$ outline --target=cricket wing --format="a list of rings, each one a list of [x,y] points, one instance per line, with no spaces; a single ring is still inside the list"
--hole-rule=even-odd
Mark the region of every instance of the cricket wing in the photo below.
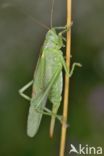
[[[41,98],[43,94],[42,89],[43,91],[44,81],[45,65],[45,58],[41,55],[40,55],[38,60],[34,75],[33,85],[32,92],[32,97],[30,106],[29,111],[28,119],[27,124],[27,132],[28,136],[32,137],[35,136],[39,128],[39,126],[41,122],[42,117],[42,113],[39,113],[38,110],[39,110],[38,105],[42,111],[42,109],[43,109],[46,104],[46,99],[47,101],[46,95],[41,101]]]
[[[44,115],[42,113],[38,111],[39,110],[35,108],[35,105],[37,104],[33,103],[30,105],[28,118],[27,125],[27,135],[30,137],[34,137],[36,134],[38,130],[42,119],[42,115]],[[41,104],[41,110],[43,110],[43,109],[46,104],[47,98],[45,97],[43,101],[39,104]]]
[[[31,137],[35,136],[39,128],[41,122],[42,116],[43,114],[40,112],[39,111],[44,109],[45,105],[46,105],[47,97],[48,96],[43,96],[44,94],[43,90],[44,80],[44,68],[45,70],[44,62],[44,58],[40,57],[38,62],[34,76],[33,89],[32,97],[30,106],[29,111],[28,119],[27,124],[27,135]]]

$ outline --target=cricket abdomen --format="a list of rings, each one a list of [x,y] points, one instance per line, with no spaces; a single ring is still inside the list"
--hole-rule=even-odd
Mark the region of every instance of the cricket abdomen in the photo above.
[[[62,69],[62,63],[60,57],[61,53],[59,49],[58,51],[55,49],[51,50],[53,49],[47,49],[45,52],[45,59],[46,63],[45,68],[45,87],[47,84],[47,82],[48,84],[54,74],[57,70],[58,69],[60,69],[60,73],[58,77],[60,77],[59,81],[61,82],[59,82],[61,85],[62,81],[61,79],[62,75],[61,73]]]

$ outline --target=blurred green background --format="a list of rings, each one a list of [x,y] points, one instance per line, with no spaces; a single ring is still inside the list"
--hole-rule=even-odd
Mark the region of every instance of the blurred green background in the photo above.
[[[31,16],[48,25],[50,20],[50,13],[51,5],[50,0],[0,0],[0,156],[39,156],[43,155],[48,156],[58,156],[59,148],[61,124],[57,122],[55,129],[55,132],[53,140],[49,140],[49,126],[50,118],[44,116],[38,133],[35,138],[31,139],[26,134],[26,123],[29,105],[23,98],[19,96],[18,91],[25,84],[32,79],[34,70],[36,65],[40,49],[44,40],[46,30],[34,22]],[[69,119],[68,121],[70,125],[67,135],[66,152],[65,156],[68,156],[70,145],[72,143],[77,146],[80,144],[92,146],[101,146],[104,148],[104,81],[104,12],[104,0],[73,0],[73,21],[74,23],[72,29],[72,56],[71,62],[80,62],[84,66],[80,69],[76,69],[74,74],[71,79],[70,94]],[[66,24],[66,1],[60,0],[55,0],[53,23],[56,26],[62,26]],[[62,104],[59,112],[62,113]]]

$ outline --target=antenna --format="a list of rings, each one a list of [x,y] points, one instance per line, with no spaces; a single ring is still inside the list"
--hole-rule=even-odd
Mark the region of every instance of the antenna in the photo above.
[[[42,23],[38,20],[32,16],[30,15],[28,15],[34,22],[38,24],[44,28],[49,30],[49,27]],[[25,14],[27,13],[23,10],[21,11]]]
[[[42,23],[40,21],[33,17],[29,15],[29,16],[34,22],[38,24],[44,28],[49,30],[49,27]]]
[[[29,16],[34,22],[38,24],[44,28],[49,30],[50,28],[46,25],[42,23],[38,20],[32,16],[26,13],[26,11],[30,11],[26,9],[24,10],[23,11],[20,7],[21,12],[24,13],[24,14]],[[17,5],[20,3],[16,2]]]
[[[54,3],[55,0],[52,0],[52,4],[51,11],[50,24],[51,29],[53,25],[52,26],[53,19],[53,15]]]

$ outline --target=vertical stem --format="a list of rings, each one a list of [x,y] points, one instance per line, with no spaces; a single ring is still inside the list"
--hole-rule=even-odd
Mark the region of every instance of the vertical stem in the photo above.
[[[64,96],[64,100],[63,113],[63,117],[65,122],[67,122],[68,109],[68,105],[69,89],[69,79],[65,74],[65,81]],[[60,156],[64,156],[65,151],[66,135],[67,128],[63,123],[62,126],[61,138],[60,147]],[[67,32],[67,36],[66,51],[66,63],[70,70],[70,60],[71,44],[71,31],[69,31]],[[70,26],[71,24],[71,0],[67,0],[67,26]]]

